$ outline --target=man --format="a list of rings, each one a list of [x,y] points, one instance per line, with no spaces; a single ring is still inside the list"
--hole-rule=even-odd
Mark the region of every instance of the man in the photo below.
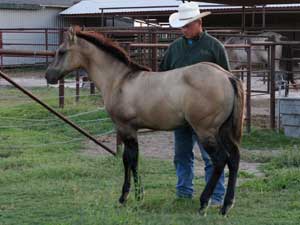
[[[172,14],[169,18],[169,22],[172,27],[181,28],[183,36],[174,41],[168,48],[160,65],[160,70],[164,71],[178,68],[205,61],[215,63],[223,67],[224,69],[229,70],[229,64],[227,55],[223,45],[216,39],[203,30],[201,18],[210,14],[210,12],[201,13],[197,4],[193,2],[188,2],[180,4],[177,12]],[[193,194],[194,162],[193,145],[197,142],[203,159],[205,163],[205,180],[208,181],[213,172],[213,166],[208,155],[203,147],[200,143],[194,131],[190,126],[189,126],[179,128],[174,131],[175,143],[175,151],[174,162],[176,170],[176,174],[178,179],[176,187],[176,195],[180,198],[192,198]],[[223,172],[212,195],[210,204],[218,206],[222,204],[225,191],[224,184],[224,172]]]

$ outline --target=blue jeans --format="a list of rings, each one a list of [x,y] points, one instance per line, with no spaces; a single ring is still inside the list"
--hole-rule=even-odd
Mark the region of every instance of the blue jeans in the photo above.
[[[195,142],[197,142],[203,159],[205,163],[205,178],[206,184],[212,175],[213,171],[213,166],[209,156],[201,144],[196,134],[193,129],[189,126],[185,126],[177,129],[174,131],[175,141],[175,151],[174,162],[178,179],[176,187],[176,192],[177,196],[191,198],[193,195],[194,162],[194,156],[193,149]],[[220,178],[212,195],[211,200],[219,203],[223,201],[223,197],[225,193],[224,180],[224,170]]]

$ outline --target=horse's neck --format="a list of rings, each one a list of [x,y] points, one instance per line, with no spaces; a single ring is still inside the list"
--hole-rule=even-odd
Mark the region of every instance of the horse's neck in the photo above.
[[[91,46],[89,46],[93,48],[89,50],[88,59],[87,65],[85,65],[89,78],[101,92],[104,99],[104,103],[108,101],[112,93],[117,87],[120,82],[125,75],[131,72],[131,69],[125,64],[106,52]]]

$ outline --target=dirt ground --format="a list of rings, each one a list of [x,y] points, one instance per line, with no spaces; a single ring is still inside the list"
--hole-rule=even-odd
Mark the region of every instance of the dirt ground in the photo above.
[[[149,157],[158,159],[169,160],[171,164],[173,159],[174,153],[174,143],[173,132],[155,131],[157,132],[151,132],[139,133],[138,137],[140,153],[145,158]],[[260,163],[247,162],[242,160],[240,164],[240,170],[252,174],[256,176],[262,176],[263,174],[259,170]],[[195,161],[195,176],[204,176],[204,163],[201,157],[200,151],[197,145],[195,145],[194,150],[196,160]],[[98,146],[90,141],[86,141],[86,148],[81,152],[84,154],[91,155],[106,154],[110,154],[103,150]],[[114,150],[116,149],[116,137],[114,133],[109,135],[98,138],[98,140],[108,147]]]

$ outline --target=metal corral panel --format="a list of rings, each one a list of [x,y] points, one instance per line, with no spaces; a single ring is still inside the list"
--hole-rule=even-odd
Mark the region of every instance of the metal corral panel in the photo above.
[[[295,114],[300,115],[300,98],[290,97],[286,97],[284,98],[280,98],[280,113],[285,114]]]
[[[290,126],[300,126],[300,116],[296,115],[289,115],[287,118],[286,116],[282,118],[282,124]]]
[[[292,97],[294,98],[285,97],[287,98],[280,98],[279,101],[280,107],[281,121],[282,125],[284,128],[284,132],[286,136],[295,137],[300,137],[300,97],[298,98]]]
[[[40,10],[10,10],[0,9],[0,30],[2,33],[2,45],[3,49],[34,50],[32,51],[45,50],[45,34],[42,28],[56,28],[63,27],[63,20],[58,14],[62,9],[47,8]],[[32,64],[45,62],[46,58],[41,58],[33,57],[35,58],[23,57],[13,57],[3,56],[2,61],[4,66],[12,65],[27,64]],[[57,46],[51,46],[51,44],[58,44],[58,33],[48,33],[48,44],[50,45],[47,50],[53,50],[57,48]],[[41,30],[39,31],[14,32],[4,29],[18,29],[20,28],[28,28],[32,29],[37,28]]]
[[[298,126],[286,126],[288,125],[284,126],[284,134],[289,137],[299,138],[300,136],[300,130]]]
[[[31,31],[29,30],[23,33],[15,33],[3,32],[2,36],[3,40],[3,49],[25,50],[34,51],[38,51],[45,50],[45,34],[43,30],[35,30]],[[25,64],[30,64],[45,63],[47,58],[33,57],[19,57],[3,56],[2,61],[3,65],[5,66]],[[59,32],[49,32],[48,37],[48,50],[55,50],[59,42]]]

